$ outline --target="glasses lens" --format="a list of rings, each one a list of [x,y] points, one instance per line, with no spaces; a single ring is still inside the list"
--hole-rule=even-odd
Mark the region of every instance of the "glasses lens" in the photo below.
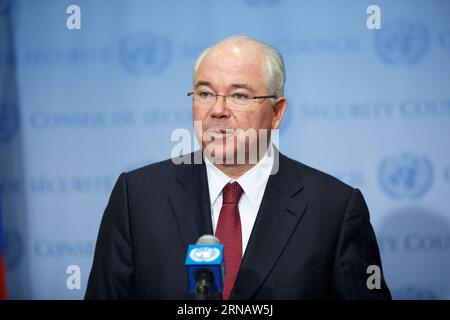
[[[194,97],[194,101],[203,106],[210,106],[214,104],[216,100],[216,97],[213,95],[209,94],[195,94]]]
[[[198,93],[193,93],[193,100],[196,105],[203,107],[210,107],[214,105],[220,97],[221,97],[227,101],[223,101],[227,104],[227,107],[233,109],[238,108],[247,107],[251,105],[255,105],[263,101],[265,99],[253,99],[247,95],[241,94],[234,94],[226,96],[218,95],[213,94],[205,92]]]
[[[249,104],[252,99],[251,100],[248,96],[239,94],[237,94],[229,96],[229,98],[234,105],[245,106]]]

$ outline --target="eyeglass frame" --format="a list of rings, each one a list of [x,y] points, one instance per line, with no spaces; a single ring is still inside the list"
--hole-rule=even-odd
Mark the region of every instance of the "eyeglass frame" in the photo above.
[[[268,99],[272,98],[275,99],[279,98],[275,95],[266,95],[264,96],[256,96],[248,97],[248,98],[251,102],[258,99]],[[227,101],[227,98],[233,96],[231,95],[226,95],[214,94],[211,96],[215,97],[215,102],[211,105],[213,105],[216,103],[219,96],[224,97],[225,101]],[[187,96],[193,96],[193,99],[196,93],[192,91],[187,93]]]

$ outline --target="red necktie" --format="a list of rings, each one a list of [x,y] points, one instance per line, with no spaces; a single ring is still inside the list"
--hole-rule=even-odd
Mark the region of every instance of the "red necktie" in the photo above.
[[[216,235],[224,246],[225,268],[225,275],[224,286],[222,295],[224,300],[228,300],[234,285],[240,266],[242,258],[242,234],[240,216],[238,205],[239,200],[243,192],[243,188],[236,182],[226,184],[223,190],[223,202],[218,221],[216,231]]]

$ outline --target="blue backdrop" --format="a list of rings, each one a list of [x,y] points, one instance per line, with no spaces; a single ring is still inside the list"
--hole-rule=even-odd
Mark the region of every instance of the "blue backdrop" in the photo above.
[[[288,109],[280,134],[280,149],[287,155],[329,173],[362,190],[371,212],[371,217],[379,242],[387,281],[396,299],[450,299],[450,1],[376,1],[381,9],[382,30],[368,30],[366,8],[374,1],[220,0],[212,1],[84,0],[0,0],[0,185],[3,197],[3,214],[9,297],[39,299],[79,299],[84,295],[101,217],[114,183],[120,173],[149,163],[168,158],[174,144],[169,136],[176,127],[192,130],[191,103],[185,93],[191,89],[192,64],[202,48],[232,34],[245,34],[272,44],[282,52],[286,61]],[[81,30],[68,30],[66,7],[76,3],[81,9]],[[81,270],[81,289],[68,290],[66,267],[77,264]]]

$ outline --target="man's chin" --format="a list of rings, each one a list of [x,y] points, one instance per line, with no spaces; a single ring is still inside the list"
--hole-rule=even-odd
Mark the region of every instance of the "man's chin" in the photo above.
[[[236,158],[235,160],[235,155],[236,153],[234,149],[235,148],[228,148],[221,146],[215,146],[214,144],[210,143],[205,147],[203,151],[204,153],[212,163],[217,164],[235,164]]]

